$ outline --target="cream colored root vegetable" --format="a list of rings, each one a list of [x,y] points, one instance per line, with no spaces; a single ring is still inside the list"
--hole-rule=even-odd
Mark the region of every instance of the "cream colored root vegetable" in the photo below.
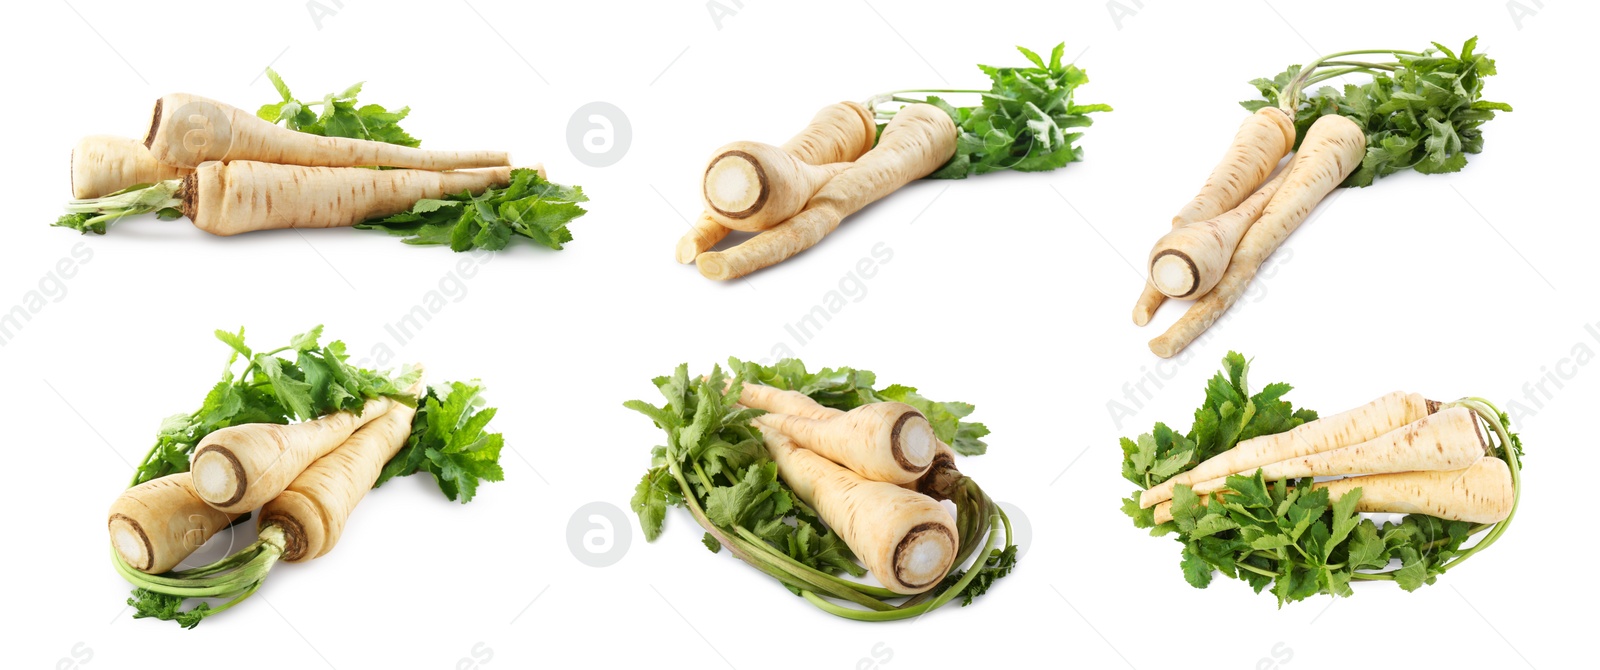
[[[97,198],[133,186],[180,178],[191,170],[165,165],[155,159],[151,152],[135,139],[105,135],[94,135],[82,139],[73,150],[71,156],[71,185],[73,197],[77,199]]]
[[[695,261],[704,277],[720,280],[734,279],[780,262],[814,245],[838,226],[844,218],[913,181],[927,176],[949,161],[955,150],[957,130],[949,115],[933,105],[913,104],[900,109],[884,130],[876,146],[829,181],[809,202],[801,213],[726,251],[702,253]]]
[[[1154,245],[1149,256],[1149,277],[1148,286],[1152,286],[1165,296],[1173,298],[1190,298],[1202,295],[1211,290],[1221,278],[1245,232],[1259,219],[1266,205],[1278,190],[1289,173],[1285,170],[1269,181],[1248,198],[1233,209],[1204,221],[1187,224],[1168,233]]]
[[[1366,513],[1424,514],[1445,519],[1487,524],[1506,520],[1515,506],[1516,498],[1509,468],[1503,460],[1486,455],[1462,470],[1407,472],[1350,477],[1314,484],[1315,488],[1329,490],[1329,501],[1335,501],[1355,487],[1363,489],[1355,511]],[[1154,520],[1158,525],[1173,520],[1170,500],[1155,506]],[[1208,495],[1201,495],[1202,503],[1208,500]]]
[[[294,165],[332,167],[361,167],[380,166],[426,170],[444,170],[507,166],[511,164],[507,153],[496,151],[435,151],[367,140],[320,136],[288,129],[262,119],[247,111],[199,96],[179,93],[166,95],[155,102],[150,129],[144,144],[161,163],[178,167],[194,168],[207,161],[232,161],[245,160]]]
[[[468,191],[474,193],[509,184],[510,167],[442,172],[422,170],[383,170],[294,166],[246,161],[207,162],[186,178],[179,192],[183,213],[200,229],[223,236],[262,230],[290,228],[321,228],[351,226],[373,218],[387,216],[410,209],[419,200]]]
[[[137,570],[151,574],[159,574],[171,570],[219,531],[229,526],[237,515],[218,511],[207,504],[195,493],[190,473],[183,472],[142,483],[123,492],[110,507],[108,526],[112,546],[127,564]]]
[[[1255,470],[1269,464],[1366,442],[1438,412],[1439,403],[1425,399],[1420,395],[1396,391],[1354,409],[1303,424],[1283,433],[1255,437],[1238,443],[1232,448],[1210,458],[1193,468],[1147,490],[1141,495],[1140,504],[1144,509],[1170,498],[1176,485],[1194,485],[1200,482]]]
[[[1353,477],[1315,484],[1316,488],[1327,489],[1332,501],[1357,486],[1363,490],[1355,511],[1371,513],[1423,514],[1450,520],[1484,524],[1497,523],[1506,519],[1514,507],[1516,499],[1509,466],[1500,458],[1484,456],[1463,470],[1381,474]]]
[[[350,515],[376,481],[386,463],[404,447],[410,434],[416,408],[395,402],[391,410],[358,429],[336,449],[315,461],[295,478],[288,488],[263,506],[258,524],[275,526],[283,530],[285,542],[283,559],[292,562],[308,560],[325,555],[336,545]]]
[[[824,108],[817,113],[807,127],[782,145],[781,149],[803,163],[811,165],[824,165],[854,161],[873,147],[876,137],[876,123],[874,115],[861,104],[854,102],[841,102]],[[702,213],[677,245],[675,255],[679,263],[692,263],[699,254],[708,250],[726,236],[730,229],[717,221],[709,210]]]
[[[926,472],[935,455],[937,440],[927,419],[911,405],[895,402],[883,402],[864,405],[834,417],[819,420],[800,416],[770,413],[757,417],[757,421],[790,437],[798,444],[868,479],[898,484],[914,482]]]
[[[1213,169],[1199,193],[1172,218],[1174,227],[1211,219],[1237,206],[1263,183],[1282,158],[1293,149],[1296,136],[1295,125],[1287,113],[1276,107],[1263,107],[1242,122],[1223,158]]]
[[[396,403],[387,396],[366,401],[359,415],[348,412],[339,412],[314,420],[289,425],[267,424],[248,424],[220,429],[212,433],[200,442],[191,460],[191,469],[197,494],[215,509],[231,513],[241,513],[255,509],[280,494],[314,461],[326,455],[343,443],[355,430],[388,412]]]
[[[823,406],[803,393],[747,382],[741,386],[740,404],[769,412],[826,421],[845,415],[843,411]],[[941,440],[934,437],[935,450],[933,458],[925,472],[915,480],[901,484],[905,488],[917,491],[938,500],[948,499],[963,476],[956,464],[954,450]]]
[[[1488,447],[1475,413],[1463,407],[1453,407],[1425,417],[1405,426],[1358,444],[1264,465],[1259,468],[1266,480],[1422,471],[1451,471],[1465,468],[1484,456]],[[1226,489],[1226,477],[1220,477],[1193,485],[1195,493],[1208,493]],[[1251,469],[1231,474],[1250,474]]]
[[[1326,115],[1317,120],[1308,131],[1288,169],[1290,173],[1259,218],[1244,235],[1219,283],[1199,300],[1162,335],[1149,342],[1152,353],[1165,358],[1176,355],[1213,324],[1237,301],[1264,262],[1308,216],[1318,203],[1360,165],[1366,149],[1364,131],[1352,121],[1340,115]]]
[[[815,509],[826,525],[837,533],[884,587],[901,594],[917,594],[936,586],[947,574],[959,550],[959,537],[952,518],[941,504],[924,495],[892,484],[868,480],[798,445],[783,434],[767,426],[758,424],[769,452],[781,476],[800,499]]]
[[[780,148],[761,143],[742,141],[725,145],[717,150],[708,164],[702,184],[702,193],[707,215],[729,229],[751,232],[764,230],[791,217],[803,209],[810,198],[850,163],[807,164]]]
[[[1245,195],[1262,183],[1281,159],[1293,148],[1296,132],[1292,120],[1280,108],[1262,108],[1244,120],[1221,161],[1216,165],[1199,193],[1172,218],[1172,230],[1176,231],[1190,224],[1211,219],[1233,209],[1245,200]],[[1138,326],[1145,326],[1168,296],[1147,281],[1133,310],[1133,321]],[[1195,291],[1192,295],[1202,295],[1204,291]]]

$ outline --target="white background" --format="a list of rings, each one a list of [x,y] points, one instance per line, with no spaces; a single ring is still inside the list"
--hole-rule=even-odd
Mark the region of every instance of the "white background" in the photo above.
[[[1573,667],[1590,632],[1594,427],[1600,341],[1595,292],[1591,88],[1579,68],[1597,15],[1584,3],[1550,0],[1515,19],[1507,3],[1130,2],[1116,20],[1105,2],[749,1],[717,24],[702,0],[560,3],[345,3],[315,22],[305,3],[78,2],[12,4],[5,21],[10,231],[0,251],[0,310],[23,303],[74,250],[91,256],[0,350],[7,432],[6,667],[296,667],[574,667],[815,668],[910,667],[988,663],[1104,668],[1329,668],[1369,662],[1468,667]],[[936,398],[969,400],[992,431],[990,453],[960,466],[1032,523],[1022,566],[973,607],[944,609],[919,621],[875,626],[828,618],[730,557],[708,555],[688,515],[674,511],[662,539],[646,545],[627,514],[628,551],[613,567],[585,567],[568,548],[567,523],[579,506],[599,500],[623,508],[660,433],[620,403],[655,396],[648,379],[686,360],[699,372],[730,355],[766,358],[780,344],[814,364],[863,366]],[[1132,487],[1119,478],[1117,441],[1163,419],[1184,428],[1218,359],[1231,347],[1255,358],[1254,381],[1292,381],[1294,402],[1332,413],[1398,388],[1445,400],[1469,394],[1526,404],[1518,422],[1530,452],[1518,522],[1494,548],[1416,594],[1360,583],[1352,600],[1316,599],[1284,608],[1227,579],[1197,591],[1183,582],[1175,544],[1134,530],[1116,508]],[[166,415],[193,410],[227,355],[210,331],[246,326],[254,342],[273,345],[318,322],[362,353],[381,343],[400,361],[425,361],[434,380],[483,377],[501,414],[507,476],[468,506],[447,503],[422,476],[370,494],[335,552],[311,564],[279,566],[257,597],[193,630],[128,616],[125,585],[108,566],[103,516]],[[572,226],[577,240],[560,254],[518,245],[457,284],[459,256],[346,229],[212,238],[181,221],[128,220],[100,239],[48,227],[67,195],[67,149],[85,133],[142,134],[152,100],[168,91],[196,92],[250,108],[275,98],[261,70],[271,62],[305,99],[366,79],[363,101],[415,109],[404,125],[430,148],[503,148],[592,194],[592,213]],[[1140,259],[1205,175],[1241,119],[1247,81],[1331,50],[1457,44],[1474,33],[1501,65],[1487,95],[1517,107],[1487,127],[1487,150],[1456,176],[1399,175],[1329,201],[1290,240],[1248,301],[1183,358],[1162,363],[1144,345],[1181,312],[1171,304],[1144,330],[1129,324]],[[897,88],[987,86],[974,63],[1022,64],[1016,43],[1044,52],[1061,40],[1093,77],[1078,99],[1115,105],[1083,138],[1087,159],[1057,172],[914,184],[853,218],[811,252],[745,280],[718,285],[671,261],[673,245],[699,207],[697,178],[711,149],[738,138],[782,142],[823,105]],[[633,143],[614,167],[586,168],[566,146],[568,117],[591,100],[615,103],[631,120]],[[786,332],[881,243],[894,255],[818,333],[802,345]],[[441,285],[466,287],[413,340],[399,344],[386,329]],[[1150,372],[1164,379],[1148,396],[1124,394]],[[1109,402],[1123,402],[1134,414],[1114,421]]]

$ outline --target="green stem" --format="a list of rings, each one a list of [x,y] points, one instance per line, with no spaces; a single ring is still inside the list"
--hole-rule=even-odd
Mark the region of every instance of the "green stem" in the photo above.
[[[1294,117],[1300,104],[1301,93],[1316,70],[1328,62],[1346,56],[1376,54],[1385,54],[1399,56],[1418,56],[1423,55],[1417,52],[1398,50],[1355,50],[1332,53],[1320,57],[1306,64],[1297,75],[1280,93],[1280,108]]]
[[[71,215],[81,215],[89,218],[62,217],[55,225],[72,228],[81,232],[104,232],[106,227],[124,217],[181,208],[183,201],[179,195],[183,179],[172,179],[151,184],[134,186],[99,198],[69,200],[65,210]]]

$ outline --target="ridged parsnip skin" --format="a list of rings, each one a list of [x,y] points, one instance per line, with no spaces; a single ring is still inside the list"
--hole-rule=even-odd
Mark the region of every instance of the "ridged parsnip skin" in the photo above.
[[[351,513],[376,481],[383,467],[407,443],[416,409],[397,402],[388,412],[358,429],[336,449],[314,462],[295,478],[288,488],[263,506],[258,525],[276,525],[284,531],[286,541],[283,559],[292,562],[308,560],[325,555],[336,545]]]
[[[804,394],[755,383],[746,382],[741,387],[740,404],[773,413],[805,417],[818,420],[828,420],[843,415],[844,411],[823,406]],[[926,471],[917,479],[900,485],[905,488],[917,491],[938,500],[949,499],[953,487],[963,476],[955,464],[955,451],[941,440],[934,438],[935,453]]]
[[[926,472],[935,455],[937,440],[927,419],[912,406],[897,402],[882,402],[864,405],[827,419],[769,413],[758,417],[757,421],[786,435],[800,445],[870,480],[901,484],[913,482]]]
[[[876,115],[859,103],[846,101],[823,107],[802,131],[779,147],[805,164],[821,165],[854,161],[871,149],[876,139]],[[699,254],[709,249],[724,238],[730,229],[717,222],[707,210],[691,225],[691,230],[681,238],[675,251],[675,256],[679,263],[692,263]]]
[[[1208,220],[1236,207],[1244,198],[1243,194],[1261,183],[1294,144],[1295,129],[1287,114],[1275,108],[1263,108],[1244,120],[1220,163],[1213,170],[1199,194],[1182,208],[1172,219],[1172,230],[1176,231],[1192,223]],[[1147,325],[1167,296],[1147,280],[1132,312],[1133,323],[1141,327]],[[1203,295],[1205,291],[1199,290],[1191,295]],[[1286,137],[1287,143],[1279,142]]]
[[[1264,209],[1289,174],[1285,169],[1233,209],[1204,221],[1191,223],[1175,229],[1156,242],[1149,256],[1149,284],[1170,298],[1190,298],[1202,295],[1211,290],[1222,277],[1240,241],[1246,232],[1260,217]]]
[[[129,566],[146,573],[157,574],[171,570],[218,532],[229,526],[237,515],[218,511],[201,500],[194,490],[190,473],[182,472],[149,481],[124,491],[114,502],[109,511],[108,525],[112,546]]]
[[[1316,488],[1328,489],[1331,500],[1335,500],[1353,488],[1360,487],[1363,491],[1356,508],[1357,512],[1378,513],[1423,514],[1450,520],[1484,524],[1497,523],[1506,519],[1515,505],[1515,494],[1509,467],[1500,457],[1484,456],[1465,469],[1453,471],[1412,472],[1351,477],[1315,484]]]
[[[1215,166],[1198,194],[1181,208],[1171,223],[1176,227],[1213,218],[1235,207],[1264,182],[1280,160],[1292,150],[1296,136],[1294,123],[1287,113],[1275,107],[1264,107],[1244,120],[1220,162]]]
[[[243,513],[257,508],[281,493],[313,462],[337,448],[360,427],[384,415],[397,403],[387,396],[366,401],[359,415],[348,412],[338,412],[314,420],[285,425],[271,424],[248,424],[220,429],[210,434],[197,445],[191,464],[196,493],[215,509],[231,513]]]
[[[1422,418],[1372,439],[1357,444],[1264,465],[1259,468],[1266,480],[1422,471],[1448,471],[1466,468],[1485,455],[1488,447],[1475,413],[1463,407],[1453,407]],[[1220,477],[1193,485],[1195,493],[1208,493],[1226,488],[1226,477]],[[1252,470],[1233,474],[1251,474]]]
[[[368,140],[320,136],[288,129],[262,119],[250,112],[199,96],[177,93],[157,99],[145,144],[158,161],[175,167],[194,168],[207,161],[227,162],[244,160],[304,166],[347,167],[379,166],[437,171],[473,168],[510,166],[509,154],[498,151],[445,151],[427,150]]]
[[[474,194],[510,183],[510,167],[440,172],[421,170],[384,170],[295,166],[245,161],[228,162],[207,162],[185,179],[183,212],[199,228],[212,234],[227,236],[254,231],[289,228],[322,228],[351,226],[373,218],[389,216],[409,209],[419,200],[470,191]]]
[[[1354,409],[1308,422],[1282,433],[1260,436],[1239,442],[1232,448],[1210,458],[1193,468],[1147,490],[1141,495],[1140,504],[1144,509],[1170,498],[1176,485],[1189,485],[1234,474],[1249,473],[1265,465],[1363,443],[1413,423],[1438,411],[1439,403],[1425,399],[1421,395],[1395,391]]]
[[[1263,263],[1309,215],[1312,210],[1360,164],[1365,154],[1365,133],[1358,125],[1343,116],[1327,115],[1317,120],[1308,131],[1289,167],[1289,175],[1260,216],[1244,235],[1218,284],[1201,298],[1163,334],[1148,343],[1152,352],[1164,359],[1176,355],[1208,328],[1241,296]]]
[[[771,457],[777,464],[782,478],[802,501],[814,508],[828,527],[836,532],[884,587],[902,595],[920,593],[940,583],[957,555],[959,536],[953,521],[942,505],[925,495],[892,484],[867,480],[802,447],[772,428],[758,424]]]
[[[73,197],[77,199],[97,198],[139,184],[147,184],[184,177],[190,170],[161,164],[138,140],[111,135],[94,135],[83,138],[74,148],[71,155],[71,185]]]
[[[1348,477],[1314,484],[1314,488],[1328,490],[1331,503],[1358,486],[1363,490],[1355,511],[1363,513],[1424,514],[1450,520],[1489,524],[1507,519],[1517,502],[1509,468],[1502,459],[1486,455],[1462,470],[1405,472]],[[1154,523],[1159,524],[1173,520],[1170,500],[1154,506]],[[1202,503],[1208,496],[1201,495]]]
[[[711,248],[727,236],[731,230],[710,217],[708,213],[702,212],[699,216],[690,226],[690,230],[681,237],[675,250],[675,257],[678,262],[683,264],[692,263],[697,256],[704,251]]]
[[[727,228],[749,232],[760,231],[782,222],[801,211],[813,195],[831,179],[850,164],[846,162],[812,165],[802,161],[778,147],[755,142],[737,141],[720,147],[708,163],[703,180],[702,193],[706,214]]]
[[[911,182],[930,174],[949,161],[955,150],[957,130],[951,117],[937,107],[918,103],[901,108],[887,125],[875,147],[829,181],[809,202],[801,213],[726,251],[702,253],[696,260],[699,270],[708,278],[722,280],[737,278],[782,261],[814,245],[838,226],[843,219]]]

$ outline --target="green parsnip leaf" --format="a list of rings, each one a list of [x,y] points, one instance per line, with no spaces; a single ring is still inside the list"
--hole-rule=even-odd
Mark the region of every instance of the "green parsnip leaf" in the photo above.
[[[491,188],[478,195],[463,193],[440,199],[422,199],[408,211],[358,224],[356,228],[382,231],[402,238],[404,243],[416,245],[448,245],[457,252],[479,249],[497,251],[506,248],[513,237],[524,237],[541,246],[558,251],[573,239],[567,224],[588,212],[578,204],[588,200],[580,187],[570,187],[549,182],[532,169],[516,169],[511,172],[511,183],[503,188]]]

